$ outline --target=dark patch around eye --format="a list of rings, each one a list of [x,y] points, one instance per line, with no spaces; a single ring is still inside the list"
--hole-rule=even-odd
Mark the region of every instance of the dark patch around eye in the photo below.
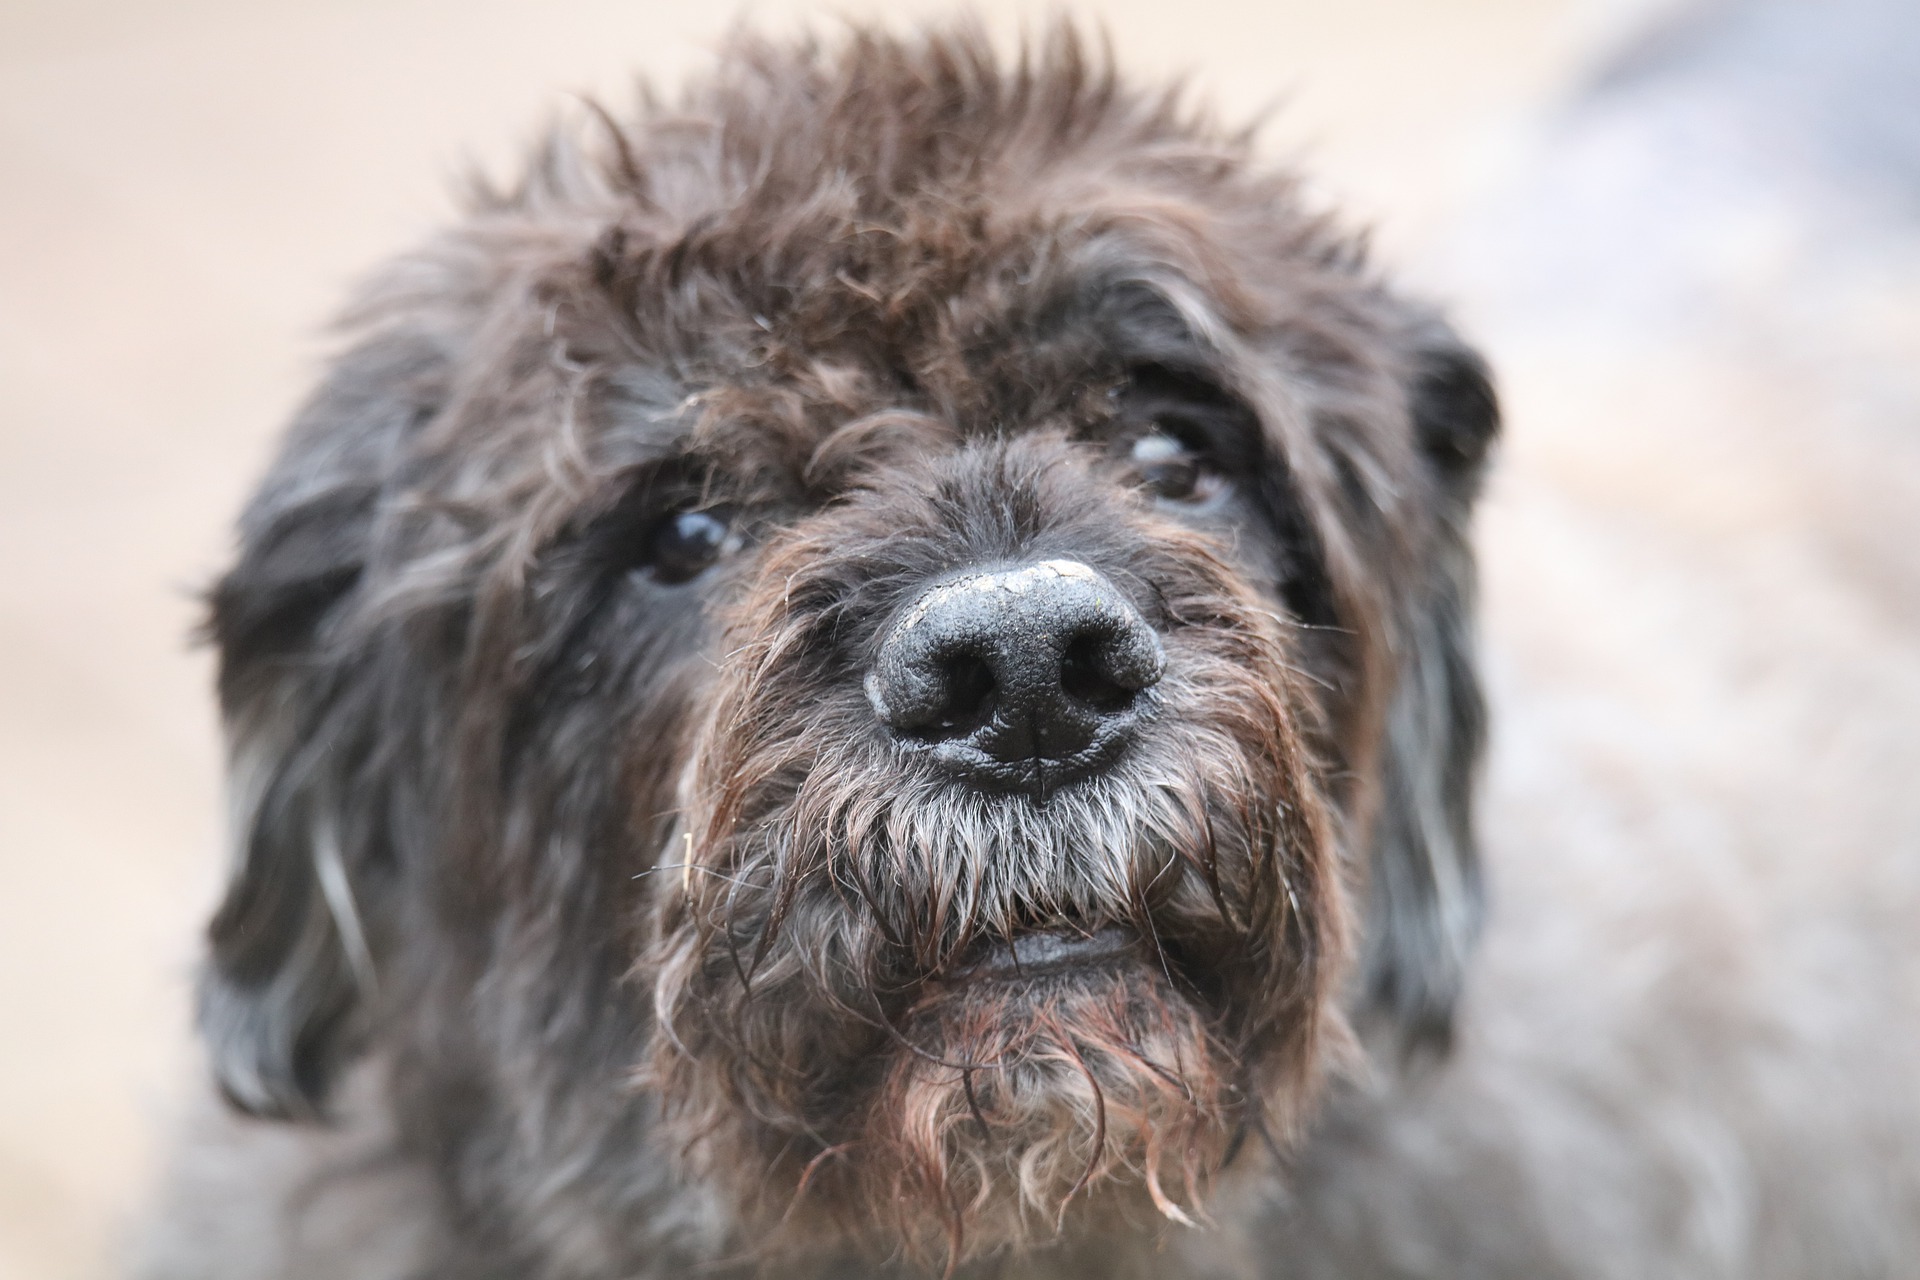
[[[508,730],[511,744],[531,741],[532,726],[561,702],[593,695],[645,670],[661,670],[697,647],[703,625],[701,593],[682,588],[740,544],[738,510],[716,503],[709,471],[692,460],[673,459],[634,468],[610,495],[586,511],[547,549],[529,581],[528,604],[539,619],[538,640],[516,653],[528,698]]]
[[[1324,548],[1304,512],[1302,499],[1283,467],[1273,470],[1261,481],[1261,501],[1282,551],[1284,562],[1279,584],[1281,597],[1293,618],[1304,626],[1333,630],[1342,627],[1333,586],[1326,566]]]
[[[1336,629],[1340,620],[1322,546],[1309,521],[1286,460],[1269,449],[1255,411],[1206,372],[1177,364],[1156,362],[1134,365],[1119,393],[1118,426],[1138,468],[1143,460],[1163,468],[1182,464],[1212,470],[1214,483],[1232,486],[1259,514],[1275,547],[1279,594],[1289,613],[1307,627]],[[1174,482],[1177,502],[1179,475],[1146,476],[1150,489]],[[1183,458],[1167,446],[1148,443],[1162,437],[1184,454]],[[1150,457],[1142,460],[1138,451],[1144,447]]]

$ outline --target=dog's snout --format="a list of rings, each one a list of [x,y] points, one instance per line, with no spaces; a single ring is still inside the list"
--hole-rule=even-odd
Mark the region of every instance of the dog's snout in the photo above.
[[[866,684],[878,715],[900,739],[931,750],[943,765],[973,781],[1046,798],[1054,789],[1104,768],[1115,757],[1147,708],[1143,695],[1157,683],[1165,667],[1164,651],[1154,630],[1110,581],[1077,560],[1049,560],[1013,569],[971,573],[934,585],[913,601],[889,631]]]

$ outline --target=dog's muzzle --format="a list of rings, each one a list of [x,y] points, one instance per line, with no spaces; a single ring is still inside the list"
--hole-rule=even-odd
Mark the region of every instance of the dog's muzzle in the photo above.
[[[927,751],[948,771],[976,785],[1028,794],[1043,803],[1055,790],[1108,768],[1152,709],[1150,692],[1165,670],[1165,653],[1155,632],[1111,582],[1079,561],[1056,559],[1004,570],[971,572],[934,584],[912,601],[893,624],[865,684],[870,701],[899,743]]]

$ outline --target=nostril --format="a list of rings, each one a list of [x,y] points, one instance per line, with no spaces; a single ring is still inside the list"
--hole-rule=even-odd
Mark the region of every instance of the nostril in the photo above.
[[[1062,653],[1060,672],[1061,687],[1072,700],[1099,713],[1110,714],[1124,710],[1133,703],[1137,690],[1126,686],[1115,679],[1109,638],[1093,634],[1082,634],[1071,641]]]
[[[991,717],[998,685],[990,665],[977,653],[964,652],[948,656],[942,664],[944,694],[928,722],[909,730],[910,735],[931,742],[942,741],[971,734]]]
[[[907,645],[886,654],[867,682],[868,697],[882,721],[900,737],[931,745],[974,734],[993,717],[1002,689],[989,657],[973,645],[963,643],[928,646]]]

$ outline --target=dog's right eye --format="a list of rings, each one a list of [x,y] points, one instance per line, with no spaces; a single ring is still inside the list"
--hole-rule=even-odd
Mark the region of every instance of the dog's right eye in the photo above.
[[[737,539],[732,530],[730,515],[725,509],[681,510],[668,515],[655,526],[648,540],[645,562],[660,582],[671,584],[685,582],[697,576],[735,547]]]
[[[1226,477],[1202,454],[1169,433],[1156,431],[1135,441],[1130,452],[1131,461],[1143,487],[1163,501],[1193,507],[1208,506],[1217,501],[1228,488]]]

